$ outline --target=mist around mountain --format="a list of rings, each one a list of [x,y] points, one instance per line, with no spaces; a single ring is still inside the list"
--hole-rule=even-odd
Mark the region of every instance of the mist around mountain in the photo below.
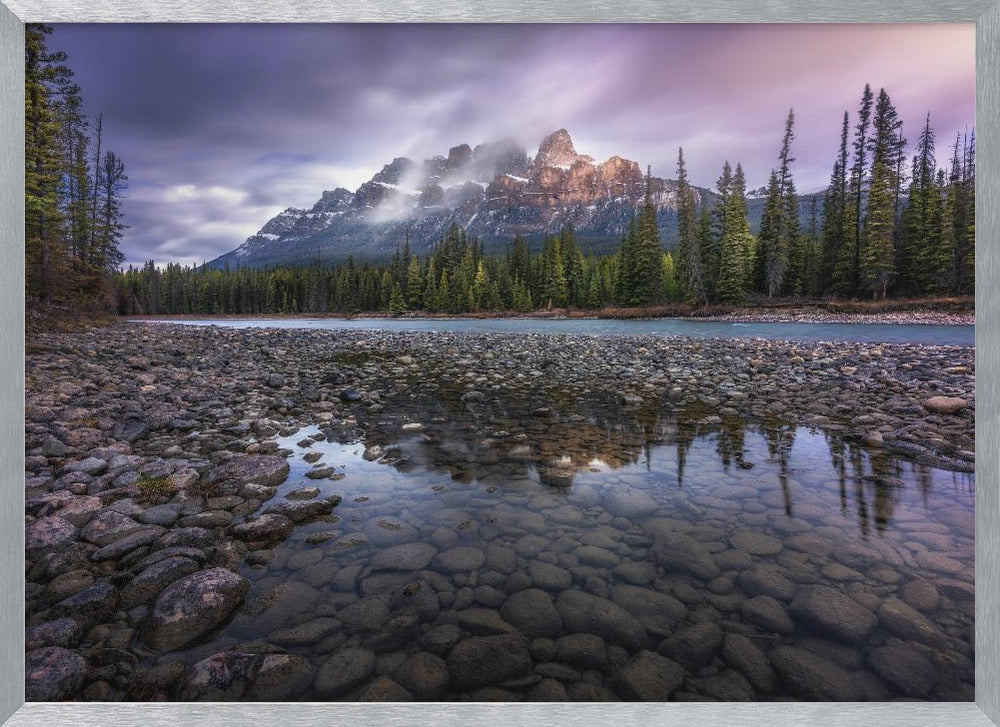
[[[325,191],[310,209],[286,208],[240,246],[210,262],[210,267],[257,267],[343,261],[349,256],[372,260],[387,258],[408,239],[411,251],[425,256],[453,224],[480,240],[488,252],[503,251],[520,234],[531,248],[539,250],[545,237],[571,225],[584,251],[599,254],[614,253],[644,197],[644,170],[638,162],[615,155],[599,163],[591,156],[577,152],[570,134],[563,128],[546,135],[533,158],[517,142],[507,139],[471,147],[466,143],[452,147],[447,154],[420,161],[396,157],[354,192],[341,188]],[[651,187],[661,239],[668,249],[677,242],[677,181],[652,176]],[[747,194],[748,215],[751,231],[757,232],[763,212],[765,194]],[[706,188],[693,187],[698,206],[713,203],[716,194]],[[822,193],[806,196],[800,208],[805,228],[812,195],[822,203]]]

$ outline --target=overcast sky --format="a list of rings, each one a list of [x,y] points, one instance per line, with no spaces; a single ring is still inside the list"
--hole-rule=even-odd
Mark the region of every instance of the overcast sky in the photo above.
[[[656,176],[674,177],[677,147],[683,145],[693,183],[711,187],[725,159],[743,162],[751,187],[763,185],[774,162],[787,109],[794,106],[797,118],[794,175],[800,192],[825,186],[836,151],[843,110],[855,111],[864,83],[885,87],[900,112],[911,146],[929,110],[944,159],[956,133],[974,125],[974,25],[680,25],[618,26],[156,25],[56,25],[52,46],[67,51],[90,113],[104,112],[105,144],[123,157],[131,183],[125,207],[129,227],[123,247],[128,263],[203,262],[235,247],[283,208],[312,206],[323,190],[343,186],[353,191],[395,156],[427,157],[464,142],[472,145],[510,135],[520,139],[532,155],[543,135],[562,126],[570,131],[578,151],[602,160],[615,153],[651,166]]]

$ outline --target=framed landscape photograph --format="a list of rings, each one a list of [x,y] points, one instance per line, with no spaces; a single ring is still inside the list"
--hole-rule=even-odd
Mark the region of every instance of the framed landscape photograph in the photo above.
[[[992,725],[1000,721],[1000,526],[996,245],[1000,222],[1000,9],[993,0],[895,6],[750,4],[571,8],[570,4],[286,9],[275,4],[161,5],[4,0],[0,10],[0,245],[12,262],[3,268],[3,472],[0,715],[5,724],[325,724],[347,720],[455,725],[478,721],[596,724],[612,719],[673,724]]]

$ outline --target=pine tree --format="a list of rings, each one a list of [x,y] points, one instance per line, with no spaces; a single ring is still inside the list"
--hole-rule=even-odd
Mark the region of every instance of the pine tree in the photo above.
[[[52,27],[30,24],[25,27],[25,229],[27,294],[46,303],[52,302],[65,264],[64,242],[60,233],[62,218],[59,208],[60,159],[59,152],[59,127],[54,100],[61,87],[67,84],[71,74],[65,63],[65,53],[48,51],[45,38],[52,33]]]
[[[900,133],[900,122],[897,113],[884,89],[880,90],[875,110],[870,147],[872,158],[872,165],[864,226],[862,270],[865,287],[876,298],[886,298],[895,272],[895,227],[897,212],[897,198],[899,158],[903,152],[903,141]]]
[[[442,270],[441,277],[437,289],[435,308],[440,311],[444,311],[451,312],[453,307],[447,270]]]
[[[438,310],[438,292],[437,285],[439,278],[435,262],[433,258],[428,262],[426,277],[426,282],[422,297],[422,303],[425,310],[433,311]]]
[[[422,306],[424,287],[424,282],[421,272],[421,267],[418,259],[416,255],[412,255],[409,260],[406,278],[406,305],[411,310],[419,310]]]
[[[770,175],[759,237],[754,278],[758,289],[770,298],[783,293],[797,294],[800,290],[802,267],[802,248],[799,234],[797,196],[790,168],[795,159],[791,153],[791,143],[794,138],[794,113],[791,109],[786,118],[784,135],[779,154],[779,168]]]
[[[634,216],[629,221],[628,229],[622,238],[618,255],[617,277],[615,287],[615,296],[618,303],[624,306],[631,306],[636,305],[638,283],[637,282],[638,230]]]
[[[912,164],[912,175],[908,193],[908,203],[902,212],[900,241],[897,251],[897,268],[901,290],[908,295],[915,295],[930,289],[933,279],[941,273],[934,271],[933,251],[937,248],[940,238],[940,192],[936,185],[935,135],[928,112],[925,125],[918,139],[916,151]]]
[[[644,307],[658,301],[660,291],[662,268],[662,250],[656,216],[656,211],[652,196],[651,171],[647,168],[643,202],[636,229],[637,235],[636,239],[637,243],[635,254],[635,287],[633,293],[634,304]]]
[[[786,268],[783,276],[776,276],[773,282],[775,286],[773,293],[769,290],[769,296],[782,290],[788,294],[797,295],[801,293],[802,259],[802,249],[799,231],[798,200],[791,171],[791,163],[795,161],[795,157],[791,155],[791,143],[794,138],[794,111],[790,109],[786,121],[782,145],[779,155],[778,179],[780,188],[781,206],[781,213],[778,219],[777,247],[779,251],[778,255],[785,261]]]
[[[744,171],[738,163],[729,185],[727,202],[724,214],[726,221],[724,236],[721,243],[721,254],[718,287],[718,300],[730,303],[742,303],[746,298],[746,278],[751,242],[747,213]]]
[[[711,234],[708,239],[702,253],[705,266],[706,279],[711,282],[707,285],[709,297],[718,297],[714,283],[720,278],[720,269],[724,253],[723,248],[727,235],[729,207],[729,200],[733,185],[733,175],[730,163],[726,159],[719,179],[716,183],[717,198],[711,214]]]
[[[678,154],[677,180],[678,184],[677,198],[678,202],[677,220],[679,240],[677,250],[677,266],[681,289],[685,298],[690,302],[697,304],[708,304],[705,291],[701,253],[698,243],[696,225],[696,204],[694,193],[689,184],[682,149],[680,148]]]
[[[402,294],[401,286],[398,282],[394,282],[393,284],[388,306],[389,312],[393,315],[399,315],[406,311],[406,304]]]
[[[697,221],[696,242],[702,262],[705,293],[706,300],[716,301],[718,269],[718,260],[713,263],[713,268],[710,273],[706,261],[714,257],[715,240],[713,240],[712,215],[707,205],[702,205],[697,214]]]
[[[772,170],[767,187],[767,191],[758,238],[758,244],[755,265],[755,278],[756,288],[770,298],[780,291],[788,266],[788,251],[780,246],[781,226],[781,217],[784,213],[779,178],[776,171]]]
[[[854,296],[859,293],[861,286],[861,277],[863,214],[868,179],[867,172],[867,151],[870,144],[868,134],[871,118],[873,99],[870,83],[865,85],[860,105],[853,146],[854,160],[849,183],[849,207],[853,228],[850,240],[851,245],[845,271],[848,283],[847,294]]]
[[[847,171],[849,160],[848,149],[849,115],[846,110],[843,116],[839,152],[834,164],[830,183],[825,193],[822,216],[822,261],[821,276],[838,294],[849,295],[853,286],[852,259],[848,244],[848,232],[854,228],[849,222],[848,185],[848,175]]]

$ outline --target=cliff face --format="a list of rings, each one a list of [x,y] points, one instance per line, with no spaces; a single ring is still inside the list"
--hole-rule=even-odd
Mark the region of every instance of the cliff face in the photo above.
[[[616,248],[632,214],[642,202],[645,178],[639,163],[615,155],[598,164],[591,156],[577,153],[569,133],[562,128],[544,137],[533,159],[515,141],[503,140],[471,147],[464,143],[451,148],[446,156],[436,156],[419,162],[401,156],[395,159],[352,193],[343,188],[325,192],[311,210],[286,209],[233,251],[213,261],[211,265],[254,266],[303,263],[321,259],[334,260],[353,255],[370,259],[392,253],[408,234],[412,251],[426,252],[453,223],[493,247],[504,246],[519,233],[531,242],[571,224],[586,247],[602,252]],[[651,186],[664,241],[669,243],[675,235],[677,182],[653,177]],[[712,195],[705,190],[694,188],[698,204]]]

